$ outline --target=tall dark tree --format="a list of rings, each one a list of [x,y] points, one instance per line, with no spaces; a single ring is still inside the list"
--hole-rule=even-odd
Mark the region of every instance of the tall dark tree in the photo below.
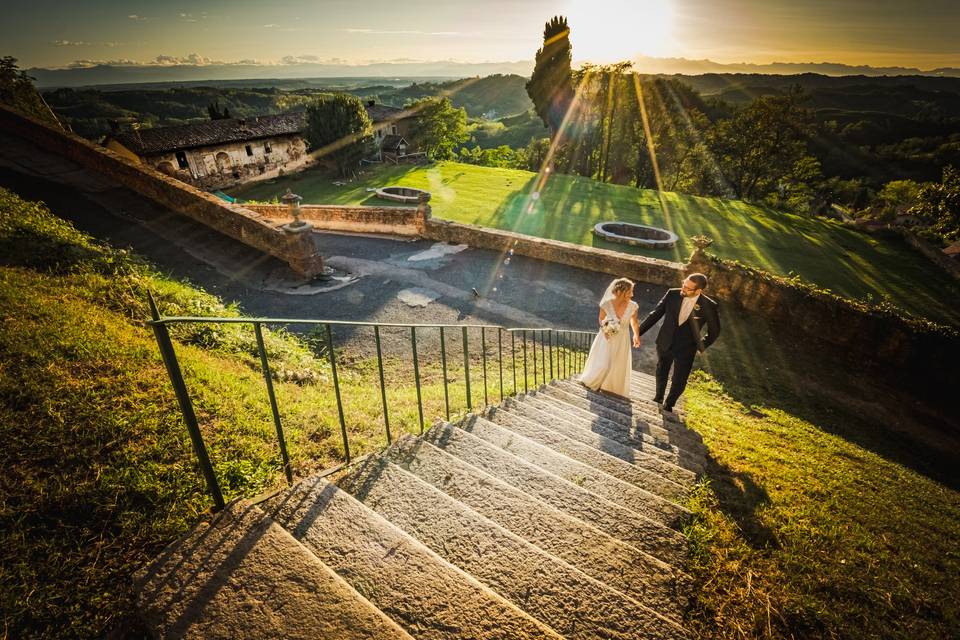
[[[555,136],[572,101],[574,93],[571,75],[572,50],[569,37],[570,31],[566,18],[562,16],[555,16],[545,24],[543,46],[536,52],[535,65],[530,81],[526,84],[527,92],[534,104],[536,112],[543,122],[551,130],[551,137]]]
[[[349,176],[364,156],[369,152],[372,139],[372,124],[361,100],[355,96],[346,94],[330,94],[317,97],[306,109],[307,124],[305,136],[310,146],[311,151],[334,162],[341,176]]]
[[[208,113],[211,120],[229,119],[231,116],[227,107],[225,106],[221,111],[218,100],[209,104],[207,108]]]

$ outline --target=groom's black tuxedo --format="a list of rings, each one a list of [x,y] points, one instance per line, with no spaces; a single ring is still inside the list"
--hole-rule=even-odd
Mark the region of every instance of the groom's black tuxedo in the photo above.
[[[663,323],[656,339],[658,358],[656,374],[656,400],[662,400],[671,366],[673,366],[673,382],[668,396],[663,406],[670,410],[684,389],[697,351],[703,351],[716,341],[720,333],[720,323],[717,303],[701,292],[695,306],[684,323],[678,324],[683,300],[679,287],[669,290],[640,324],[638,333],[643,334],[663,317]],[[704,325],[708,328],[706,336],[701,335]]]

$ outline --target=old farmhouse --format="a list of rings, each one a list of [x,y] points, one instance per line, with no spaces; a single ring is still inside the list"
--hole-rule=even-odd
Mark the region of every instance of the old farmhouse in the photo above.
[[[186,125],[117,131],[105,137],[102,144],[113,151],[203,189],[218,189],[260,179],[266,179],[304,168],[315,161],[307,152],[307,143],[303,136],[304,113],[296,113],[216,120]],[[413,115],[403,109],[377,104],[371,101],[364,105],[374,126],[375,157],[395,159],[413,150],[407,138],[412,127]]]

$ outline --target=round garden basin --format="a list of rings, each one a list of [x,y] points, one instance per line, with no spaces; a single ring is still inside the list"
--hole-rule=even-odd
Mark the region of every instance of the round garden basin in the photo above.
[[[662,249],[674,248],[679,236],[671,231],[654,227],[623,222],[614,221],[612,222],[604,222],[596,224],[593,230],[594,234],[608,241],[635,245],[649,248]]]
[[[379,198],[407,204],[418,204],[423,197],[425,202],[430,200],[431,196],[430,192],[423,190],[409,187],[390,186],[376,189],[375,194]]]

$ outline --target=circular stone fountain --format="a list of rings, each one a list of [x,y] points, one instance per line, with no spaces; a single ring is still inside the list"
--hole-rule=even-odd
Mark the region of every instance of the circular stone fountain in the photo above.
[[[431,197],[431,193],[424,190],[408,187],[391,186],[387,187],[379,188],[375,191],[375,195],[379,198],[407,204],[417,204],[423,196],[425,201],[429,201]]]
[[[611,222],[602,222],[595,225],[593,232],[597,236],[609,241],[658,249],[668,249],[674,247],[678,239],[676,234],[667,230],[654,227],[623,222],[615,221]]]

